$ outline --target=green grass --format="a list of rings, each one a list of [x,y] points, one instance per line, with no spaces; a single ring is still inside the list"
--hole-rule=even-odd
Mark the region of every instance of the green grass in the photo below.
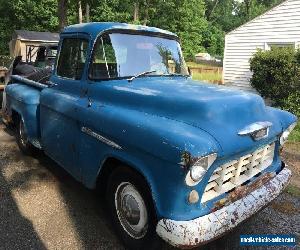
[[[300,188],[297,187],[297,186],[290,184],[289,184],[287,188],[286,187],[285,192],[290,194],[296,197],[300,197]]]
[[[297,126],[295,128],[292,132],[290,136],[289,137],[289,141],[294,142],[300,142],[300,122],[298,122]]]
[[[195,80],[203,81],[216,82],[221,82],[222,80],[222,74],[218,73],[210,72],[204,72],[202,73],[193,73],[192,78]]]

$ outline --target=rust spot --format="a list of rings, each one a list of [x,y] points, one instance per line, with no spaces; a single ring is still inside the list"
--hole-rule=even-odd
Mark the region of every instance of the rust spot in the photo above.
[[[247,185],[237,187],[234,191],[230,192],[228,196],[216,202],[211,210],[213,212],[218,210],[223,207],[232,203],[244,197],[250,193],[264,185],[271,179],[275,176],[275,173],[264,173],[266,174],[262,175],[255,180],[251,183]],[[270,186],[272,186],[267,184],[267,188],[272,189]],[[262,198],[261,194],[259,197]]]
[[[235,220],[237,220],[239,216],[238,215],[237,211],[234,211],[233,213]]]

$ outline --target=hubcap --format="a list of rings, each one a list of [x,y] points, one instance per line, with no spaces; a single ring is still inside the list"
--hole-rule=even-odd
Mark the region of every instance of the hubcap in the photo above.
[[[121,224],[124,230],[132,237],[136,239],[139,239],[145,236],[148,226],[148,216],[146,207],[144,201],[142,197],[135,187],[131,184],[127,182],[122,182],[118,187],[115,193],[115,205],[118,217]]]

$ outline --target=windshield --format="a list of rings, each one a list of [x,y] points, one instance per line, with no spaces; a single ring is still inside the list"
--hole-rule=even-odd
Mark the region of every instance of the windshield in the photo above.
[[[166,38],[143,35],[123,34],[113,33],[111,34],[105,34],[98,39],[94,49],[92,63],[90,69],[90,78],[95,79],[104,79],[124,77],[131,77],[140,74],[144,72],[151,71],[149,75],[174,75],[172,74],[188,75],[187,69],[184,61],[179,43],[175,40]]]

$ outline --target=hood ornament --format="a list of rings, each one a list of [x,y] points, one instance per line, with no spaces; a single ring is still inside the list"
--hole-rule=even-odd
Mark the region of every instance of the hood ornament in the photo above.
[[[268,137],[269,132],[269,128],[273,125],[271,122],[265,121],[261,121],[263,122],[256,122],[249,125],[244,128],[238,132],[238,135],[243,136],[250,135],[253,140],[257,141],[265,138]]]

